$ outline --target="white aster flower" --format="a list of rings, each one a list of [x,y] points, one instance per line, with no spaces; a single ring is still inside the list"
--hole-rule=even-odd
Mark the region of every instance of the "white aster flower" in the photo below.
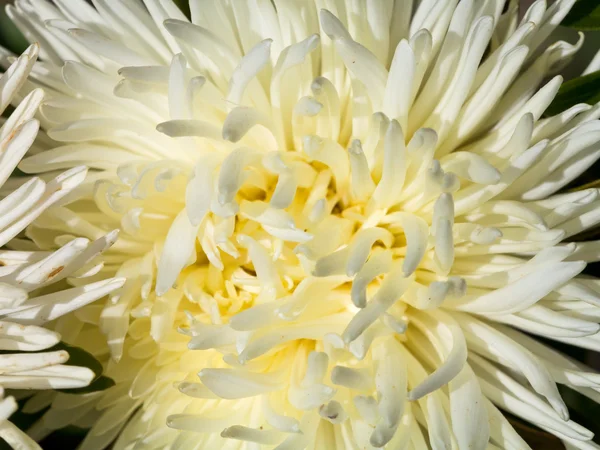
[[[56,252],[0,250],[0,436],[14,448],[25,449],[40,448],[35,442],[6,419],[18,408],[13,396],[4,398],[4,389],[67,389],[87,386],[96,375],[89,368],[65,365],[70,356],[66,350],[42,351],[60,343],[60,334],[39,326],[58,318],[106,294],[109,289],[97,296],[89,285],[42,295],[39,289],[54,284],[68,276],[84,279],[86,275],[80,269],[104,249],[95,244],[89,245],[87,239],[75,239]],[[37,178],[29,179],[13,190],[7,180],[21,159],[32,145],[39,128],[39,122],[33,118],[44,94],[38,89],[32,91],[20,101],[15,101],[37,57],[39,46],[33,45],[9,67],[0,79],[0,113],[14,100],[16,108],[8,118],[4,119],[0,131],[0,185],[5,194],[0,202],[0,246],[7,244],[43,212],[69,194],[85,177],[85,167],[76,167],[47,182]],[[116,281],[100,282],[104,287]]]
[[[88,305],[67,316],[73,344],[93,349],[116,386],[79,397],[62,393],[33,397],[25,407],[30,411],[51,406],[30,432],[36,439],[66,424],[91,427],[81,449],[152,449],[529,449],[500,411],[507,411],[559,437],[572,448],[595,449],[590,432],[572,421],[556,386],[562,383],[595,400],[600,400],[600,376],[532,338],[530,334],[600,351],[600,282],[580,274],[588,262],[600,259],[599,242],[569,244],[564,241],[600,222],[598,189],[556,194],[600,157],[600,106],[579,104],[555,117],[541,118],[563,81],[556,75],[583,43],[543,45],[575,0],[536,1],[519,23],[515,1],[493,0],[350,1],[338,0],[191,0],[191,23],[170,0],[119,1],[103,0],[17,0],[7,12],[28,38],[41,44],[41,60],[33,68],[27,88],[42,87],[48,95],[38,117],[45,133],[34,153],[19,164],[22,171],[47,175],[84,164],[91,169],[73,201],[44,213],[28,228],[27,236],[45,251],[81,238],[97,239],[114,228],[123,229],[118,241],[101,257],[104,265],[94,278],[126,277],[126,285],[103,305]]]

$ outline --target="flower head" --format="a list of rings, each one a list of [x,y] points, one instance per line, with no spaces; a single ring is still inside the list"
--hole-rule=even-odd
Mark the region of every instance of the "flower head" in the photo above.
[[[26,173],[47,173],[84,164],[92,169],[70,200],[40,216],[28,229],[28,237],[44,250],[82,238],[96,239],[115,228],[123,230],[93,278],[124,277],[128,280],[105,304],[84,306],[64,318],[77,329],[70,339],[100,357],[116,386],[73,403],[73,395],[56,393],[33,435],[68,424],[92,427],[81,448],[98,450],[116,440],[115,449],[312,448],[464,449],[529,448],[499,411],[508,411],[552,433],[575,448],[592,449],[590,432],[572,421],[556,386],[559,382],[597,400],[598,376],[529,336],[533,334],[587,348],[598,349],[600,287],[597,280],[580,275],[587,262],[598,259],[597,243],[566,244],[564,240],[600,222],[597,189],[555,194],[600,157],[600,107],[580,104],[555,117],[541,118],[563,81],[556,75],[582,44],[543,44],[575,0],[537,1],[518,23],[516,7],[501,0],[393,1],[190,1],[191,23],[170,0],[116,1],[21,0],[7,12],[30,39],[41,43],[42,61],[33,66],[29,83],[48,92],[38,117],[45,132],[37,151],[18,166]]]

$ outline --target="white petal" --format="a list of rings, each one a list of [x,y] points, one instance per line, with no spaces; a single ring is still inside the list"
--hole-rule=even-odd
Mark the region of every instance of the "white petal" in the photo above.
[[[250,397],[266,393],[280,388],[280,384],[273,376],[266,374],[260,374],[234,369],[213,369],[207,368],[200,371],[199,376],[203,384],[220,397],[228,399],[236,399]]]
[[[553,290],[561,286],[583,270],[586,264],[582,262],[559,262],[544,265],[539,269],[504,287],[483,295],[470,301],[459,308],[473,312],[479,312],[488,315],[508,314],[522,310],[535,303]]]
[[[347,68],[368,90],[374,110],[381,108],[388,74],[386,69],[376,57],[370,51],[360,44],[352,39],[350,35],[336,16],[324,9],[320,13],[321,25],[324,31],[334,42],[336,50],[342,58]]]
[[[227,101],[234,105],[240,105],[246,88],[250,82],[270,61],[270,54],[272,39],[266,39],[255,46],[244,56],[231,77],[227,97]]]
[[[62,350],[61,351],[26,354],[12,354],[0,355],[0,374],[7,374],[13,372],[20,372],[38,369],[54,365],[65,363],[69,358],[69,355],[66,351]]]
[[[444,363],[439,367],[420,384],[411,390],[408,394],[408,399],[412,401],[417,400],[443,386],[455,378],[463,369],[466,363],[467,355],[467,349],[464,337],[460,329],[455,324],[448,324],[440,321],[439,324],[444,330],[444,335],[443,339],[451,338],[451,348],[446,350],[447,354]],[[423,331],[424,322],[419,322],[419,328]],[[450,343],[444,342],[443,345],[447,348]],[[438,317],[440,313],[435,313]],[[425,317],[420,314],[419,317]]]
[[[184,210],[177,215],[171,226],[167,235],[159,261],[158,268],[156,286],[157,295],[162,295],[173,286],[182,269],[186,266],[195,248],[194,244],[199,230],[199,225],[192,225],[189,219],[187,212]]]
[[[452,423],[453,430],[460,448],[479,450],[483,450],[487,448],[490,432],[490,426],[483,396],[477,380],[469,366],[465,366],[449,384],[449,392]]]
[[[53,320],[94,301],[123,286],[125,278],[113,278],[90,284],[80,287],[69,289],[31,299],[24,305],[14,310],[0,310],[0,315],[14,322],[25,324],[41,324]]]
[[[385,137],[383,171],[381,178],[373,195],[374,201],[382,208],[388,208],[395,204],[404,184],[406,171],[406,150],[404,142],[404,134],[400,125],[396,120],[392,120],[389,125]]]
[[[93,371],[86,367],[82,367],[62,365],[55,365],[43,368],[16,372],[13,372],[8,375],[0,375],[0,382],[3,386],[13,389],[68,389],[85,387],[94,379],[95,375]]]
[[[15,323],[1,321],[0,324],[0,349],[11,351],[37,351],[51,347],[60,341],[60,334],[40,327],[29,325],[23,325]]]

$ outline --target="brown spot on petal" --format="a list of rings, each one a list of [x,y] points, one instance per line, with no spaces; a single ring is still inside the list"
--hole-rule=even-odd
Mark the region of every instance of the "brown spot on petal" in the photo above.
[[[7,144],[14,138],[16,134],[20,127],[17,127],[13,129],[10,134],[6,137],[4,142]]]
[[[48,279],[52,278],[62,271],[63,270],[65,266],[59,266],[50,272],[47,277]]]

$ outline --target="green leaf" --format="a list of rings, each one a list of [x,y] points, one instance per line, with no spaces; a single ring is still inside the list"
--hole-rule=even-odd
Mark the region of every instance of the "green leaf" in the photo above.
[[[547,115],[554,115],[566,110],[572,106],[581,103],[595,104],[600,101],[600,71],[592,73],[563,83],[555,98],[545,113]]]
[[[191,18],[190,10],[189,5],[189,0],[175,0],[175,3],[178,7],[184,14],[187,18]]]
[[[7,2],[3,2],[0,11],[0,45],[18,54],[23,52],[28,47],[28,42],[12,21],[7,15],[4,6]]]
[[[585,31],[600,30],[600,0],[578,0],[561,24],[575,29]]]

